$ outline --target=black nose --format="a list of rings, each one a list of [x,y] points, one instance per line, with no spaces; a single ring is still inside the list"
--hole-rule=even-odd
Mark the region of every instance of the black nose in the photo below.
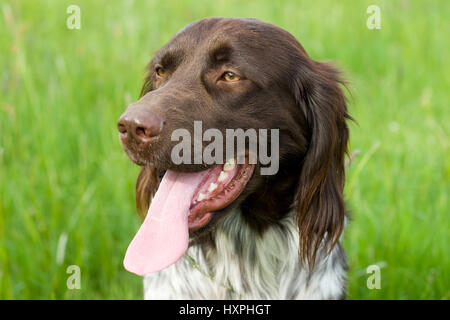
[[[153,112],[143,107],[131,107],[118,119],[118,128],[122,141],[128,142],[130,138],[135,139],[139,143],[143,143],[148,144],[151,140],[159,135],[162,130],[164,123],[164,121]]]

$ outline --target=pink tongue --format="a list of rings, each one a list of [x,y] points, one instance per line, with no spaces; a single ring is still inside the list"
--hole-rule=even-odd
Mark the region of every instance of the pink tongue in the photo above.
[[[169,266],[179,260],[187,250],[189,238],[188,220],[187,219],[192,198],[199,185],[210,170],[203,171],[196,173],[182,173],[167,170],[154,197],[146,217],[141,227],[130,244],[125,255],[124,262],[125,269],[140,276],[159,271]]]

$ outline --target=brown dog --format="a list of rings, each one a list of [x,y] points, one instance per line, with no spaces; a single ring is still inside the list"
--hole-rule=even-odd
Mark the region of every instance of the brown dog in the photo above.
[[[171,41],[158,51],[149,66],[149,72],[143,87],[140,100],[130,106],[117,122],[123,147],[132,160],[143,167],[137,182],[136,200],[139,211],[144,217],[164,175],[172,171],[172,176],[204,173],[199,184],[210,183],[224,171],[224,164],[190,163],[175,164],[171,156],[176,143],[171,136],[176,129],[183,128],[194,135],[194,121],[201,121],[203,129],[215,128],[224,135],[227,129],[279,129],[279,171],[273,175],[261,175],[261,163],[250,164],[247,157],[245,163],[237,164],[229,181],[197,202],[199,186],[191,186],[195,195],[188,207],[189,245],[188,254],[199,266],[202,272],[194,269],[185,258],[158,273],[147,275],[145,285],[145,298],[341,298],[345,296],[345,256],[339,242],[346,218],[343,191],[345,177],[344,160],[349,134],[346,120],[350,119],[338,72],[331,65],[312,60],[293,36],[276,26],[253,19],[208,18],[188,25],[175,35]],[[146,248],[138,252],[145,261]]]

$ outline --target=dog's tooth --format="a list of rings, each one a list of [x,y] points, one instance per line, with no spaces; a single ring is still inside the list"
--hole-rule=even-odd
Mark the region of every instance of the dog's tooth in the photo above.
[[[206,198],[206,195],[202,193],[199,193],[197,200],[199,202]]]
[[[226,162],[224,166],[224,171],[229,171],[233,169],[234,169],[235,165],[235,160],[236,159],[232,158]]]
[[[208,190],[209,192],[213,192],[217,187],[218,185],[214,183],[211,183],[209,186]]]
[[[221,182],[225,180],[227,177],[228,175],[229,174],[223,171],[221,171],[219,177],[218,176],[218,181]]]

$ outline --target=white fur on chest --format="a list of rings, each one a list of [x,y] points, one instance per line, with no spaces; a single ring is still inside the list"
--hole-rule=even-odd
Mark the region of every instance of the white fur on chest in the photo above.
[[[183,258],[173,265],[160,272],[148,275],[144,279],[144,299],[338,299],[345,296],[346,271],[345,255],[340,245],[336,246],[327,257],[319,252],[314,270],[310,273],[300,264],[298,252],[298,234],[296,228],[292,222],[292,218],[288,217],[277,226],[270,227],[262,236],[258,236],[243,220],[238,210],[228,214],[217,228],[215,241],[217,250],[203,250],[198,246],[191,246],[186,253],[195,260],[199,267],[195,269],[188,260]]]

